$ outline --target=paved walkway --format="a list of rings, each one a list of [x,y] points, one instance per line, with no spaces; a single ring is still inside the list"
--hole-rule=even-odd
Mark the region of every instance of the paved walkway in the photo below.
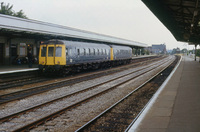
[[[197,60],[196,62],[192,59],[188,57],[183,57],[182,61],[176,71],[162,91],[156,100],[145,115],[143,114],[144,118],[140,119],[142,121],[134,124],[140,124],[138,125],[134,126],[129,131],[146,132],[200,132],[200,64]]]

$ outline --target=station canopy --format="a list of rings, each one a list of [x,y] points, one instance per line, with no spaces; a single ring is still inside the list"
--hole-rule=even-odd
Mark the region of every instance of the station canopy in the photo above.
[[[178,41],[187,42],[190,44],[194,44],[196,45],[200,43],[200,1],[198,0],[142,0],[143,2],[168,29],[173,35],[176,39]]]
[[[40,40],[49,39],[62,39],[80,41],[94,42],[111,44],[122,45],[130,46],[136,48],[142,48],[147,47],[147,44],[115,37],[96,33],[82,30],[68,27],[54,24],[50,23],[33,20],[29,19],[25,19],[6,15],[0,14],[0,36],[19,37],[32,38]]]

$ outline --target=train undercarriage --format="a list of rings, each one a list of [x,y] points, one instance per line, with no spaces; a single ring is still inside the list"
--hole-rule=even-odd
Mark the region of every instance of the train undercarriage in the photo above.
[[[123,59],[125,60],[108,61],[103,62],[89,63],[78,64],[70,65],[39,65],[40,74],[41,73],[47,75],[51,74],[60,76],[64,76],[70,73],[75,73],[85,71],[92,70],[103,69],[117,66],[121,65],[128,64],[131,62],[131,59]]]

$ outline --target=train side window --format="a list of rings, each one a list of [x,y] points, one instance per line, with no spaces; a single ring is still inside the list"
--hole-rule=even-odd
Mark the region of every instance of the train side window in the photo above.
[[[97,51],[98,56],[100,53],[98,48]]]
[[[93,53],[95,56],[95,49],[93,49]]]
[[[84,54],[84,50],[82,49],[80,49],[80,55],[83,56]]]
[[[91,55],[91,51],[92,50],[88,49],[89,51],[89,55]]]
[[[103,53],[103,49],[101,49],[101,55],[105,54]]]
[[[80,49],[77,49],[77,54],[80,55]]]
[[[53,57],[54,47],[49,47],[48,50],[48,57]]]
[[[84,55],[86,55],[86,49],[82,49],[84,50]]]
[[[66,57],[68,54],[68,48],[66,48]]]
[[[61,57],[62,55],[62,47],[56,47],[56,57]]]
[[[41,57],[46,57],[46,47],[42,47],[41,50]]]
[[[92,49],[89,50],[91,51],[90,55],[94,55],[94,50]]]
[[[68,49],[68,55],[72,55],[72,49]]]

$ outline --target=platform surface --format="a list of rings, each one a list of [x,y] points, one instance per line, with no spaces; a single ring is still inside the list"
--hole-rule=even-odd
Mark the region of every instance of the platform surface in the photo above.
[[[135,126],[133,125],[129,132],[185,132],[200,132],[200,63],[189,57],[185,56],[182,60],[179,66],[169,81],[158,96],[155,101],[151,106],[148,111],[142,118],[140,122]]]
[[[27,71],[38,70],[38,66],[39,65],[33,64],[32,68],[29,68],[28,65],[29,64],[25,65],[8,65],[0,66],[0,74],[12,73],[17,72],[22,72]]]

